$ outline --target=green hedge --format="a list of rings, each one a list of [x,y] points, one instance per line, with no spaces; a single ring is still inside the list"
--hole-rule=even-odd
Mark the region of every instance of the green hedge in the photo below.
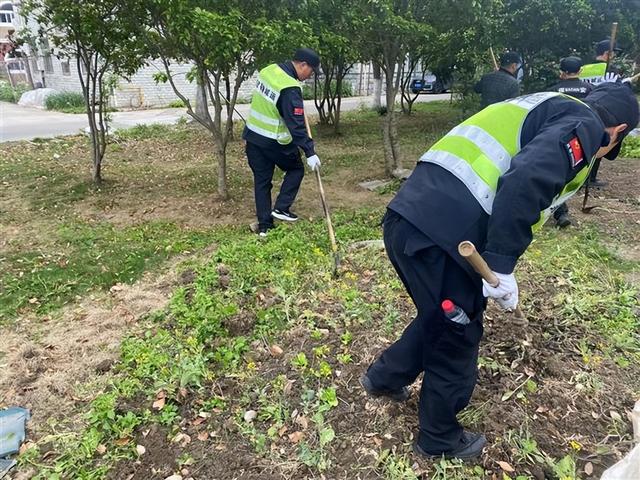
[[[22,84],[18,84],[16,88],[12,88],[8,82],[4,81],[0,81],[0,101],[10,102],[13,103],[17,103],[23,93],[29,89],[26,85]]]
[[[314,89],[313,85],[303,84],[303,98],[306,100],[310,100],[314,99]],[[353,96],[353,88],[351,83],[347,81],[343,81],[342,86],[342,97],[349,97]],[[336,86],[336,82],[335,80],[331,82],[331,90],[335,92]],[[320,91],[323,85],[318,85],[318,90]]]
[[[82,94],[74,92],[61,92],[52,94],[46,97],[45,102],[45,106],[47,110],[53,110],[68,113],[84,113],[86,110],[84,98]]]

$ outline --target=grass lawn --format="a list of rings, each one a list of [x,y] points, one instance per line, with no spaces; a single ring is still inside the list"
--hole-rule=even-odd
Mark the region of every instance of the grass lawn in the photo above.
[[[595,479],[631,446],[631,429],[625,415],[640,392],[640,358],[637,239],[640,235],[640,162],[630,159],[604,164],[601,174],[617,188],[596,193],[594,214],[583,215],[571,204],[576,226],[561,232],[549,227],[537,236],[517,270],[528,327],[510,325],[510,317],[492,307],[487,311],[478,382],[471,405],[460,414],[463,425],[486,433],[490,444],[477,464],[421,460],[410,453],[417,420],[418,384],[406,405],[365,398],[357,380],[369,364],[402,330],[415,311],[382,250],[375,247],[354,248],[355,242],[380,238],[379,221],[396,186],[372,193],[357,187],[360,181],[384,178],[379,117],[373,112],[346,113],[342,137],[317,127],[315,134],[343,261],[339,277],[332,276],[328,241],[313,176],[305,178],[296,210],[302,221],[276,229],[264,242],[247,232],[253,213],[251,176],[238,139],[230,146],[230,201],[218,200],[210,142],[200,130],[188,126],[136,128],[120,134],[108,150],[104,173],[107,181],[99,190],[89,187],[89,149],[82,137],[0,145],[0,227],[0,326],[8,344],[0,349],[0,405],[28,404],[33,412],[27,447],[19,458],[19,472],[39,478],[120,479],[210,478],[451,479]],[[407,167],[461,116],[449,103],[417,104],[414,116],[401,119],[399,130]]]

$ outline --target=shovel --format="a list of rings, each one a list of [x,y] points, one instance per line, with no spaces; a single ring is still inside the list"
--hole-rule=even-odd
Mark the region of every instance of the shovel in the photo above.
[[[473,243],[469,241],[462,241],[458,247],[458,251],[463,258],[465,258],[475,271],[490,285],[495,288],[500,284],[499,280],[482,257],[477,251]],[[518,306],[517,305],[513,313],[514,313],[515,323],[524,326],[528,326],[528,321]]]

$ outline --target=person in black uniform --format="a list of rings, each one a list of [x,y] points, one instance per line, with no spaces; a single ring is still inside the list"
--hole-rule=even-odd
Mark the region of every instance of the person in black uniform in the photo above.
[[[548,97],[527,114],[519,134],[522,148],[513,156],[505,173],[500,175],[489,215],[466,185],[448,169],[429,160],[428,152],[424,155],[412,174],[389,205],[383,224],[385,246],[390,260],[417,308],[417,315],[398,340],[382,353],[361,378],[362,387],[371,396],[385,396],[397,401],[407,400],[409,394],[407,388],[424,371],[419,403],[419,433],[414,444],[414,452],[426,456],[469,459],[480,455],[486,442],[484,435],[463,430],[455,416],[468,404],[476,382],[478,347],[483,332],[482,319],[488,297],[495,298],[502,308],[515,308],[518,300],[518,288],[513,272],[518,260],[532,240],[532,227],[539,219],[540,211],[548,207],[566,184],[588,166],[590,159],[619,149],[621,139],[638,124],[638,104],[631,90],[622,85],[606,84],[593,90],[583,103],[565,97],[542,93],[515,99],[524,103],[539,95]],[[458,253],[457,246],[463,240],[472,241],[501,282],[495,289],[482,280]],[[466,326],[454,323],[445,316],[440,306],[443,299],[450,299],[463,310],[471,320]],[[456,127],[455,135],[464,135],[464,129]],[[498,115],[495,123],[504,123],[503,117]],[[476,128],[471,134],[481,134]]]
[[[580,80],[579,75],[582,65],[582,60],[578,57],[571,56],[561,59],[560,64],[560,82],[549,88],[550,91],[554,91],[569,95],[581,99],[587,96],[593,87],[590,83]],[[553,213],[556,224],[559,228],[563,228],[568,227],[571,223],[568,206],[564,203]]]
[[[583,63],[580,57],[571,56],[561,59],[560,64],[560,81],[549,89],[551,91],[555,91],[572,96],[579,99],[586,97],[593,87],[590,83],[580,80],[579,75]]]
[[[305,124],[302,90],[296,85],[281,90],[276,104],[279,115],[292,137],[292,141],[285,145],[252,129],[251,125],[245,126],[242,137],[246,142],[246,153],[250,167],[254,176],[254,190],[259,236],[266,236],[268,230],[273,228],[273,218],[291,222],[297,221],[299,217],[289,210],[296,197],[304,175],[304,167],[302,163],[299,148],[304,152],[308,165],[312,170],[320,166],[320,160],[315,151],[314,141],[308,136]],[[320,58],[316,52],[308,48],[303,48],[296,51],[293,60],[277,65],[293,79],[300,81],[306,80],[319,70]],[[286,172],[273,211],[271,194],[273,174],[276,166]]]
[[[595,44],[595,59],[594,64],[607,64],[604,75],[594,77],[588,76],[584,79],[585,72],[581,72],[581,78],[595,85],[610,82],[617,82],[621,79],[619,69],[612,64],[613,58],[622,50],[615,45],[610,53],[611,39],[605,39]],[[607,186],[607,182],[598,179],[597,177],[601,162],[599,157],[594,163],[590,174],[589,185],[596,188],[603,188]]]
[[[484,75],[476,84],[474,88],[475,92],[481,94],[481,107],[483,108],[494,103],[517,97],[520,91],[520,86],[517,80],[517,73],[520,68],[522,63],[520,55],[515,52],[506,52],[500,56],[500,68],[493,72]]]

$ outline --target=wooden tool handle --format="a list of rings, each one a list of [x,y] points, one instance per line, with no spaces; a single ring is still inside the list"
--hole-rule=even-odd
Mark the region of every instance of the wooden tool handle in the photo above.
[[[493,50],[492,46],[489,47],[490,54],[494,67],[494,68],[496,71],[500,68],[497,61],[496,57]]]
[[[473,243],[469,241],[464,241],[459,244],[458,249],[461,256],[467,260],[478,274],[493,287],[497,287],[500,283],[499,280],[489,267],[486,262],[477,251]]]
[[[320,168],[316,166],[315,172],[322,205],[328,229],[332,252],[334,253],[336,267],[338,262],[336,255],[337,255],[337,243],[330,215],[330,213],[325,194],[320,173]],[[305,111],[304,115],[304,119],[308,137],[313,139],[309,122]]]

